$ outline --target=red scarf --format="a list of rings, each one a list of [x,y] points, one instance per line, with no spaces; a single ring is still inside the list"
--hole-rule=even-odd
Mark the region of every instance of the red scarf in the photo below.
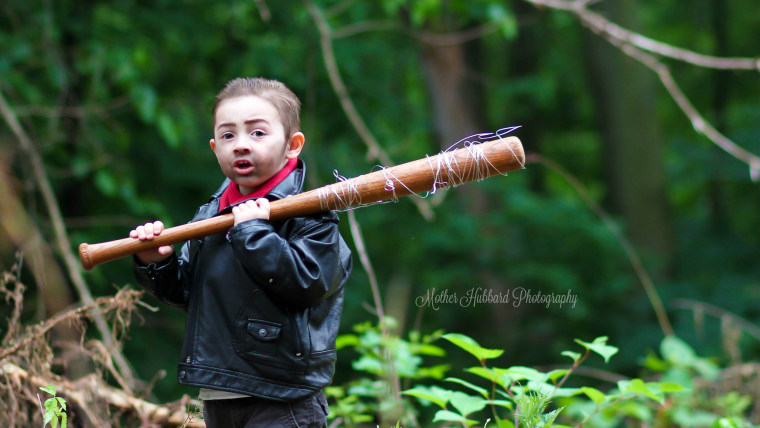
[[[263,197],[287,177],[292,171],[296,169],[297,163],[297,157],[289,160],[283,168],[276,174],[249,193],[244,195],[240,192],[238,184],[232,181],[220,197],[219,204],[219,212],[227,207],[249,199]]]

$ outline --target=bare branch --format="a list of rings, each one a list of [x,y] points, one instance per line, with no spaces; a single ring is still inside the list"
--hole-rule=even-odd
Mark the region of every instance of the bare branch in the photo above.
[[[606,35],[621,42],[627,43],[649,52],[702,67],[729,70],[747,70],[760,71],[760,58],[728,57],[720,57],[702,54],[686,49],[663,43],[617,25],[601,15],[588,9],[589,0],[524,0],[535,5],[572,12],[581,20],[584,25],[598,33]]]
[[[498,30],[498,23],[491,22],[462,31],[443,33],[438,33],[404,28],[394,21],[386,20],[373,20],[369,21],[365,21],[330,30],[330,38],[335,39],[344,38],[371,31],[398,31],[429,45],[440,46],[444,46],[461,44],[481,38]]]
[[[18,389],[24,384],[30,384],[36,389],[52,384],[56,386],[57,393],[69,403],[72,403],[86,411],[94,401],[99,402],[104,402],[114,408],[135,413],[145,422],[149,422],[153,426],[160,424],[164,426],[177,426],[202,428],[206,426],[202,420],[194,418],[192,413],[186,410],[186,402],[194,407],[199,408],[201,403],[190,400],[183,400],[178,403],[162,405],[153,403],[137,398],[132,395],[108,385],[100,379],[93,376],[88,376],[73,382],[63,379],[50,377],[50,378],[31,373],[16,365],[5,361],[0,367],[0,376],[4,377]]]
[[[51,222],[53,226],[54,238],[58,254],[63,260],[70,278],[82,301],[87,305],[93,304],[93,298],[82,274],[82,269],[71,249],[72,245],[68,237],[62,214],[59,207],[53,190],[47,175],[43,159],[21,125],[14,111],[8,103],[2,93],[2,82],[0,78],[0,115],[5,121],[16,138],[22,150],[26,155],[31,165],[34,179],[42,195]],[[100,317],[95,317],[94,321],[102,337],[105,344],[111,351],[118,366],[128,379],[132,379],[131,369],[126,359],[116,347],[106,322]]]
[[[32,326],[26,327],[23,337],[19,338],[15,343],[9,344],[4,348],[0,350],[0,360],[14,354],[20,349],[26,346],[37,338],[46,334],[57,325],[61,323],[79,319],[85,316],[89,315],[93,317],[103,317],[103,312],[119,312],[128,309],[132,309],[142,294],[142,292],[134,290],[122,289],[114,296],[101,297],[89,303],[68,311],[57,314],[51,318]],[[99,308],[102,312],[95,312]]]
[[[15,106],[15,114],[20,117],[33,116],[38,116],[50,118],[70,117],[79,118],[84,118],[89,115],[97,114],[100,115],[105,111],[114,110],[127,105],[130,100],[126,97],[120,97],[106,103],[85,105],[75,107],[71,106]]]
[[[760,181],[760,157],[746,150],[721,133],[703,117],[679,87],[667,66],[660,61],[653,53],[692,64],[696,66],[720,69],[745,70],[760,70],[760,59],[746,58],[724,58],[704,55],[656,41],[623,28],[594,12],[587,9],[588,0],[525,0],[535,5],[572,12],[585,26],[604,37],[612,44],[656,73],[670,95],[679,107],[691,122],[694,129],[730,155],[747,164],[750,169],[750,176],[753,181]]]
[[[535,5],[572,12],[581,20],[584,25],[596,32],[605,35],[622,43],[630,44],[642,50],[646,51],[701,67],[728,70],[747,70],[760,71],[760,58],[726,57],[721,57],[706,55],[660,42],[635,32],[626,29],[616,24],[599,14],[588,9],[589,0],[525,0]]]
[[[373,20],[371,21],[365,21],[349,25],[339,28],[331,30],[330,37],[333,39],[338,39],[352,36],[363,33],[374,31],[398,31],[402,29],[397,22],[388,20]]]
[[[723,150],[737,159],[749,165],[752,180],[757,181],[760,177],[760,158],[740,146],[724,135],[702,116],[682,91],[671,74],[669,68],[660,62],[655,57],[628,44],[619,46],[623,52],[638,60],[656,73],[670,95],[691,122],[695,130],[706,137]]]
[[[372,133],[357,109],[340,74],[332,45],[331,30],[321,11],[312,0],[303,0],[307,7],[320,33],[320,44],[329,78],[336,94],[346,115],[368,148],[367,160],[378,160],[385,165],[389,166],[394,164],[389,156],[383,149]],[[419,199],[411,199],[425,219],[430,220],[435,216],[428,203]]]

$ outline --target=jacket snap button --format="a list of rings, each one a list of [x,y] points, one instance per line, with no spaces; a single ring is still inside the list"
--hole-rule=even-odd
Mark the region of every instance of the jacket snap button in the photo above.
[[[273,277],[272,279],[271,277],[268,281],[269,283],[273,283],[274,281]]]
[[[179,377],[180,379],[184,379],[186,375],[186,373],[183,369],[181,372],[180,370]]]
[[[258,332],[261,337],[265,337],[267,335],[267,331],[263,328],[261,328]]]

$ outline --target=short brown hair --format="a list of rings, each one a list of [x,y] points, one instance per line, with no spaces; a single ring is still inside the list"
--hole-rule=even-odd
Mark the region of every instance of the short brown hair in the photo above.
[[[257,77],[241,77],[234,79],[227,83],[223,89],[217,94],[212,113],[214,127],[215,125],[215,115],[218,107],[224,100],[240,96],[245,96],[249,95],[258,96],[271,102],[278,112],[283,124],[286,138],[290,138],[294,133],[300,131],[300,101],[293,91],[280,81]]]

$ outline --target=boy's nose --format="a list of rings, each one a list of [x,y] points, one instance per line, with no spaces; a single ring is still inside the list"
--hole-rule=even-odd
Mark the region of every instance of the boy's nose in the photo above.
[[[239,138],[236,142],[234,147],[233,150],[235,153],[247,153],[251,151],[251,143],[245,138]]]

